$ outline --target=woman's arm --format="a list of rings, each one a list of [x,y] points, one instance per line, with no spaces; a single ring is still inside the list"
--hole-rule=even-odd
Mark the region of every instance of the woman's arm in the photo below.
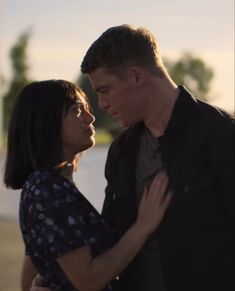
[[[161,221],[169,203],[171,196],[169,192],[168,195],[164,196],[168,183],[168,179],[165,174],[162,173],[157,175],[150,187],[149,191],[144,192],[139,208],[139,212],[137,220],[133,226],[129,228],[120,240],[110,249],[94,259],[91,254],[90,249],[88,246],[80,248],[65,254],[58,258],[58,263],[64,271],[73,285],[81,291],[95,291],[102,290],[106,284],[122,272],[133,259],[141,248],[150,234],[157,228]]]
[[[21,290],[24,291],[29,291],[32,283],[33,278],[36,276],[37,272],[34,267],[32,263],[31,259],[29,256],[25,256],[24,259],[22,268],[21,279]]]

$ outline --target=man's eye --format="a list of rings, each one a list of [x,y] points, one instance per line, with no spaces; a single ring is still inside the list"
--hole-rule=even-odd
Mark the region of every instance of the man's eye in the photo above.
[[[106,87],[102,87],[104,88],[100,88],[98,91],[98,94],[104,94],[108,92],[108,88]]]

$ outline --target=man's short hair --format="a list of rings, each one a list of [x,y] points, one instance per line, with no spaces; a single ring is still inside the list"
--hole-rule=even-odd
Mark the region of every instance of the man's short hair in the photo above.
[[[161,78],[164,74],[164,70],[158,44],[152,33],[144,28],[138,28],[136,29],[129,25],[122,25],[118,26],[112,27],[105,31],[89,48],[81,64],[81,71],[84,73],[90,73],[99,68],[104,68],[111,71],[117,71],[120,69],[134,65],[138,65],[142,66],[155,75]]]

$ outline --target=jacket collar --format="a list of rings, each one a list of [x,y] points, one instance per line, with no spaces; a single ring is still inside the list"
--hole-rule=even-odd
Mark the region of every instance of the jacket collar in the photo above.
[[[197,101],[189,91],[183,86],[179,86],[180,92],[180,93],[175,103],[171,117],[169,121],[164,135],[166,136],[175,132],[178,132],[183,130],[187,124],[193,108]]]
[[[164,139],[176,134],[178,134],[183,131],[187,124],[195,104],[198,102],[189,91],[183,86],[179,86],[180,92],[175,103],[171,117],[169,121],[163,137]],[[138,148],[140,137],[144,130],[144,122],[140,122],[126,130],[128,131],[125,137],[125,146],[122,150],[128,150],[133,149],[131,151],[132,153],[134,149]]]

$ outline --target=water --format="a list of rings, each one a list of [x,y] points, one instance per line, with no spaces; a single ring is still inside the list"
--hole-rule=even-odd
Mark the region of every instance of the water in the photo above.
[[[104,176],[104,168],[108,147],[94,147],[94,148],[87,150],[80,161],[78,171],[74,175],[74,180],[79,189],[95,207],[100,213],[102,205],[104,198],[104,191],[106,183]],[[7,217],[17,219],[18,217],[19,200],[20,196],[20,190],[12,190],[6,189],[3,184],[2,173],[5,157],[4,155],[0,155],[0,171],[1,175],[0,184],[0,217]]]

